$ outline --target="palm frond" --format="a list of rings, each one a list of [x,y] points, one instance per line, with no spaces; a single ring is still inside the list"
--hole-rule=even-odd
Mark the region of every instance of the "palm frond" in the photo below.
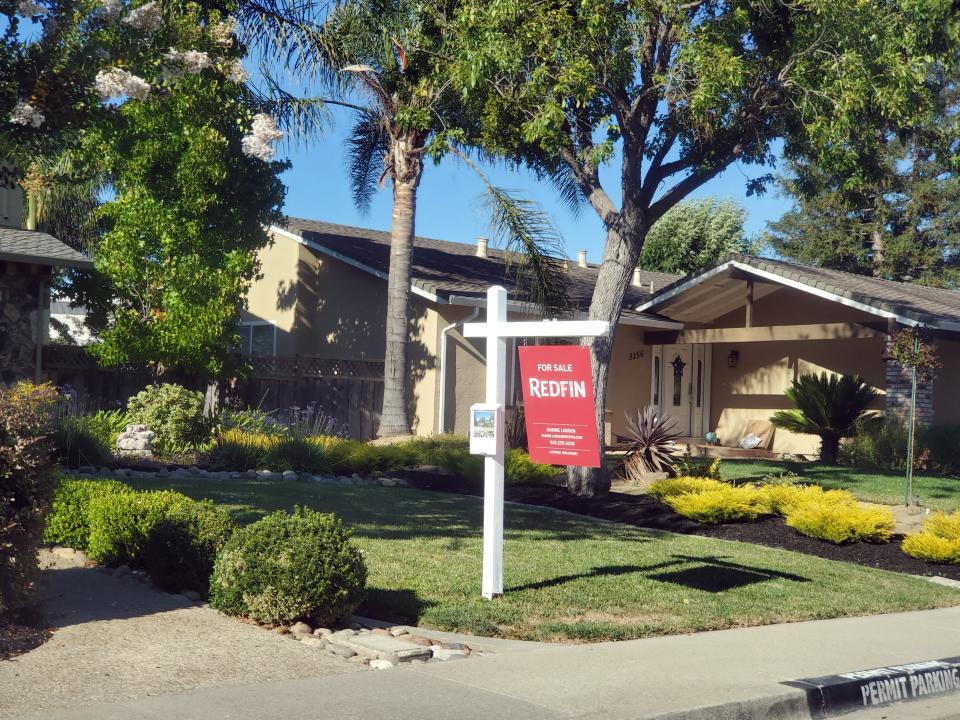
[[[265,88],[251,87],[250,91],[253,97],[254,103],[264,111],[273,115],[279,126],[285,133],[285,141],[299,145],[322,137],[325,128],[330,122],[332,114],[330,108],[331,100],[323,97],[300,97],[286,90],[273,75],[264,73],[263,78]]]
[[[110,180],[106,177],[79,172],[73,156],[69,153],[62,153],[52,156],[37,156],[31,164],[28,174],[27,184],[31,185],[30,192],[36,199],[38,229],[50,234],[78,250],[91,251],[100,235],[100,229],[95,211],[99,204],[99,196]]]
[[[538,179],[546,179],[554,188],[558,194],[561,201],[575,218],[579,216],[586,202],[585,197],[577,184],[572,170],[567,163],[559,163],[555,167],[543,168],[537,172]]]
[[[370,205],[383,177],[385,159],[387,152],[388,138],[380,115],[373,113],[363,113],[358,116],[350,136],[347,141],[347,162],[354,204],[364,213],[369,211]]]

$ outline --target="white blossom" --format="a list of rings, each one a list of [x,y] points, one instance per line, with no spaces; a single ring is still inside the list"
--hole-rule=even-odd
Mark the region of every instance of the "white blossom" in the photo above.
[[[154,0],[151,1],[131,11],[122,22],[127,25],[135,29],[149,34],[157,31],[162,23],[162,18],[159,4]]]
[[[102,99],[118,98],[125,95],[135,99],[143,99],[149,94],[151,87],[145,80],[121,68],[112,68],[108,70],[103,70],[97,73],[94,85],[97,92]]]
[[[212,62],[206,52],[193,50],[188,50],[182,54],[182,60],[188,72],[192,74],[198,74],[203,70],[212,66]]]
[[[251,76],[244,68],[241,60],[237,59],[230,63],[225,70],[225,75],[230,81],[242,84],[247,82]]]
[[[215,43],[224,47],[228,47],[232,45],[237,25],[236,18],[229,17],[218,23],[211,28],[211,35]]]
[[[16,124],[38,128],[44,121],[46,116],[27,102],[19,101],[15,106],[11,112],[9,118],[9,122]]]
[[[247,155],[266,161],[272,159],[276,153],[271,144],[283,138],[283,132],[278,129],[275,120],[270,114],[260,113],[254,117],[251,132],[242,139],[242,151]]]
[[[33,17],[37,15],[42,15],[47,13],[47,9],[31,0],[19,0],[18,5],[18,12],[25,17]]]
[[[122,10],[122,5],[121,0],[101,0],[100,6],[97,12],[99,17],[110,20],[116,19],[120,14]]]

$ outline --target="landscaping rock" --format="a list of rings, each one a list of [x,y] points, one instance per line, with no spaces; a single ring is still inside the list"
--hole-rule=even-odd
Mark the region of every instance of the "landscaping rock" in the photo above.
[[[358,654],[352,649],[343,645],[338,644],[330,645],[330,649],[333,654],[340,657],[349,658],[353,657]]]
[[[324,639],[308,635],[299,637],[300,643],[306,646],[312,647],[325,648],[330,644]]]
[[[112,572],[113,576],[117,578],[122,578],[130,575],[131,571],[128,565],[121,565]]]
[[[381,659],[372,659],[369,664],[372,669],[381,670],[392,669],[395,665],[387,660]]]
[[[465,650],[469,651],[469,647],[463,643],[455,642],[442,642],[441,645],[442,648],[450,650]]]
[[[86,465],[78,467],[77,472],[81,474],[94,474],[96,469],[92,466]]]
[[[67,559],[74,559],[77,553],[75,549],[66,547],[56,546],[52,548],[52,554],[57,557]]]
[[[254,479],[258,477],[258,473],[256,470],[250,469],[245,472],[244,475],[249,478]]]
[[[368,659],[358,655],[348,658],[348,662],[350,662],[359,666],[368,666],[369,661]]]
[[[328,628],[317,628],[313,634],[318,637],[326,637],[332,635],[333,631]]]
[[[433,645],[433,642],[429,639],[421,636],[411,635],[407,635],[402,638],[408,642],[414,643],[421,646],[429,647]]]
[[[375,628],[371,630],[372,633],[385,636],[391,636],[391,633],[387,629],[383,628]]]
[[[155,433],[142,424],[127,424],[125,431],[120,433],[116,442],[116,448],[119,455],[135,455],[152,456],[152,443],[155,437]]]
[[[391,478],[384,478],[380,480],[380,485],[386,487],[394,487],[397,485],[396,481]]]
[[[196,602],[202,599],[200,594],[195,591],[191,590],[183,590],[180,594],[192,602]]]
[[[312,635],[313,629],[309,625],[303,622],[298,622],[290,627],[290,632],[295,635]]]
[[[298,479],[298,475],[295,471],[291,470],[282,471],[281,478],[284,481],[295,481]]]
[[[418,657],[429,657],[431,650],[419,644],[409,642],[402,638],[394,638],[388,634],[384,635],[373,633],[361,633],[352,637],[344,636],[339,637],[335,634],[330,637],[331,641],[348,648],[359,654],[369,657],[391,659],[395,657],[398,662],[408,661]]]
[[[397,637],[406,635],[410,634],[406,627],[394,627],[389,629],[389,632],[392,636]]]

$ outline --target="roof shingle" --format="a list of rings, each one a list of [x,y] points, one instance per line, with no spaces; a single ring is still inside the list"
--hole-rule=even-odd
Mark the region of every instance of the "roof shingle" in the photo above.
[[[504,252],[490,247],[487,258],[477,257],[475,245],[415,237],[412,267],[413,284],[422,290],[446,298],[453,296],[483,297],[490,286],[499,284],[509,288],[515,284],[515,276],[509,267]],[[294,217],[288,217],[286,229],[385,275],[389,267],[390,233]],[[567,273],[570,298],[583,310],[589,305],[598,273],[595,267],[582,268],[571,260]],[[642,287],[631,286],[627,292],[626,307],[639,304],[650,297],[649,289],[652,282],[654,291],[677,280],[678,276],[664,273],[642,272],[640,276]]]
[[[48,234],[38,231],[4,227],[0,227],[0,260],[63,267],[92,268],[93,264],[89,258]]]

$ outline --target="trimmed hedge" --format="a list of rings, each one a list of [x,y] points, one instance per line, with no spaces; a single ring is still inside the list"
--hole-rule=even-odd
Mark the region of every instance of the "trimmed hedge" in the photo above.
[[[725,522],[754,520],[763,515],[770,514],[770,504],[764,492],[751,485],[734,486],[726,485],[718,488],[668,495],[663,501],[680,514],[698,522],[715,524]]]
[[[150,530],[142,549],[142,565],[157,586],[169,592],[194,591],[204,596],[208,595],[210,579],[217,556],[237,528],[228,510],[207,500],[176,506]]]
[[[352,612],[363,601],[367,572],[361,553],[350,540],[351,534],[336,516],[298,507],[293,514],[275,512],[248,526],[238,529],[227,542],[217,559],[210,585],[210,601],[212,606],[228,614],[246,617],[262,623],[288,623],[304,619],[324,626]]]
[[[657,501],[665,502],[668,498],[685,494],[698,493],[708,491],[719,491],[733,486],[718,480],[702,477],[680,476],[682,477],[669,478],[652,482],[646,492]]]
[[[960,510],[951,514],[935,513],[925,520],[920,532],[907,536],[901,544],[901,548],[907,555],[931,562],[945,564],[960,564]]]
[[[134,567],[141,567],[143,563],[143,550],[148,537],[155,527],[172,513],[193,502],[189,497],[177,492],[166,490],[145,492],[125,491],[97,494],[90,498],[88,504],[88,515],[90,531],[87,552],[92,559],[102,564],[111,565],[127,564]]]
[[[840,502],[824,498],[804,501],[786,514],[785,523],[802,534],[836,544],[843,544],[855,542],[869,542],[878,543],[889,542],[896,524],[892,511],[885,508],[860,506],[854,503]]]
[[[44,542],[49,545],[60,545],[86,551],[88,547],[90,534],[89,504],[92,497],[99,495],[121,492],[132,492],[130,487],[118,481],[112,480],[83,480],[61,479],[54,498],[51,512],[47,519],[44,534]]]

